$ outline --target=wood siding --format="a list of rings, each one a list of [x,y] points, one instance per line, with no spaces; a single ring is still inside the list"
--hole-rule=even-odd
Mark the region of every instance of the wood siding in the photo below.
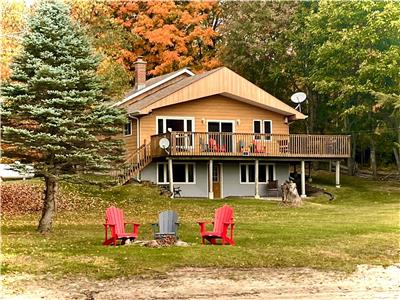
[[[132,129],[132,134],[128,136],[124,136],[122,133],[118,138],[120,138],[124,141],[126,153],[125,154],[125,158],[128,158],[131,153],[135,152],[140,145],[137,145],[137,120],[135,119],[131,119]]]
[[[140,110],[144,113],[148,113],[155,109],[175,104],[182,103],[193,100],[218,94],[225,94],[255,105],[259,105],[265,108],[287,116],[295,115],[295,119],[305,119],[304,115],[288,105],[263,90],[234,72],[227,68],[223,67],[203,78],[151,104]]]
[[[148,143],[151,136],[156,134],[156,116],[195,117],[194,132],[207,132],[207,120],[219,120],[234,121],[234,131],[237,133],[253,133],[253,120],[272,120],[272,134],[289,134],[289,126],[284,121],[284,116],[274,112],[270,111],[220,95],[217,95],[179,104],[164,107],[154,110],[151,114],[144,116],[140,119],[141,135],[141,144],[143,144],[145,139]],[[202,121],[203,117],[205,120],[204,124]],[[237,120],[240,120],[238,125]]]

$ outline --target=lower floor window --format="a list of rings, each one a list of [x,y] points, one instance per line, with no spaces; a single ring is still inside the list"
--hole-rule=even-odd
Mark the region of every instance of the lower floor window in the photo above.
[[[254,183],[255,181],[255,164],[251,164],[247,163],[245,164],[240,164],[240,183]],[[275,165],[271,164],[259,164],[259,175],[258,173],[260,183],[266,183],[269,181],[275,180]]]
[[[173,163],[173,183],[195,183],[195,163]],[[169,179],[168,164],[166,163],[157,163],[157,183],[164,184],[169,183]]]

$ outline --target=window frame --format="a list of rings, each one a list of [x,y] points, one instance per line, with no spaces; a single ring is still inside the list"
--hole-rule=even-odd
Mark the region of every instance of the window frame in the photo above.
[[[249,165],[253,165],[255,169],[255,163],[240,163],[239,166],[239,180],[240,184],[255,184],[255,180],[254,182],[249,182]],[[273,176],[272,180],[276,180],[276,165],[273,163],[261,163],[258,165],[265,165],[265,177],[266,181],[259,181],[260,184],[266,184],[270,181],[269,176],[269,166],[272,166],[273,168]],[[246,168],[246,181],[242,181],[241,170],[242,172],[242,166],[245,166]]]
[[[133,132],[132,131],[132,121],[130,118],[129,121],[124,125],[123,132],[123,136],[132,136]],[[129,124],[130,133],[128,134],[126,133],[126,129]]]
[[[265,120],[259,119],[253,119],[253,134],[254,134],[253,138],[256,140],[272,141],[273,124],[272,120],[268,119],[263,119]],[[260,133],[256,133],[255,130],[255,122],[259,122],[260,124]],[[270,126],[270,133],[266,133],[265,130],[265,122],[269,122]]]
[[[193,147],[194,143],[194,135],[189,133],[195,132],[195,117],[181,116],[157,116],[156,119],[156,134],[164,134],[168,133],[167,122],[167,120],[179,120],[183,121],[184,131],[188,133],[189,134],[185,134],[182,136],[177,136],[177,138],[184,138],[184,143],[180,146],[176,146],[177,148],[180,147],[185,149],[189,149]],[[159,121],[162,120],[162,126],[163,132],[159,132]],[[191,131],[187,131],[188,123],[188,121],[191,121],[191,125],[192,129]]]
[[[175,165],[185,165],[185,182],[172,182],[175,184],[196,184],[196,163],[192,162],[177,162],[172,164]],[[160,185],[169,184],[168,177],[168,163],[166,162],[158,162],[156,168],[156,181],[158,185]],[[164,182],[160,182],[159,179],[159,168],[160,164],[164,166],[164,170],[163,174],[164,178]],[[193,182],[189,182],[189,165],[193,165]]]
[[[168,128],[166,127],[166,123],[167,119],[172,120],[183,120],[184,122],[184,132],[188,132],[187,129],[187,122],[189,119],[192,123],[192,130],[189,132],[195,132],[195,117],[181,116],[157,116],[156,119],[156,133],[154,134],[161,134],[166,133],[168,132]],[[159,120],[162,120],[163,124],[163,132],[159,132]]]

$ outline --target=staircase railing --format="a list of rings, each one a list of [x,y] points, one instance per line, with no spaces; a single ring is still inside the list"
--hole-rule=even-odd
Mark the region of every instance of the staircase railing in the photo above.
[[[128,158],[125,163],[125,167],[117,174],[116,173],[118,185],[122,185],[126,183],[134,177],[138,176],[139,172],[143,170],[152,160],[151,147],[151,143],[147,144],[144,144],[134,151]]]

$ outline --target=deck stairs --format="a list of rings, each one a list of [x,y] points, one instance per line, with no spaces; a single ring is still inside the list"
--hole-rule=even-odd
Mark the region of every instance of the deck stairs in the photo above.
[[[148,144],[144,144],[138,148],[129,156],[125,163],[125,167],[121,170],[116,173],[117,181],[118,185],[123,185],[127,183],[132,179],[137,178],[139,174],[144,168],[150,164],[152,160],[151,149],[151,143]]]

